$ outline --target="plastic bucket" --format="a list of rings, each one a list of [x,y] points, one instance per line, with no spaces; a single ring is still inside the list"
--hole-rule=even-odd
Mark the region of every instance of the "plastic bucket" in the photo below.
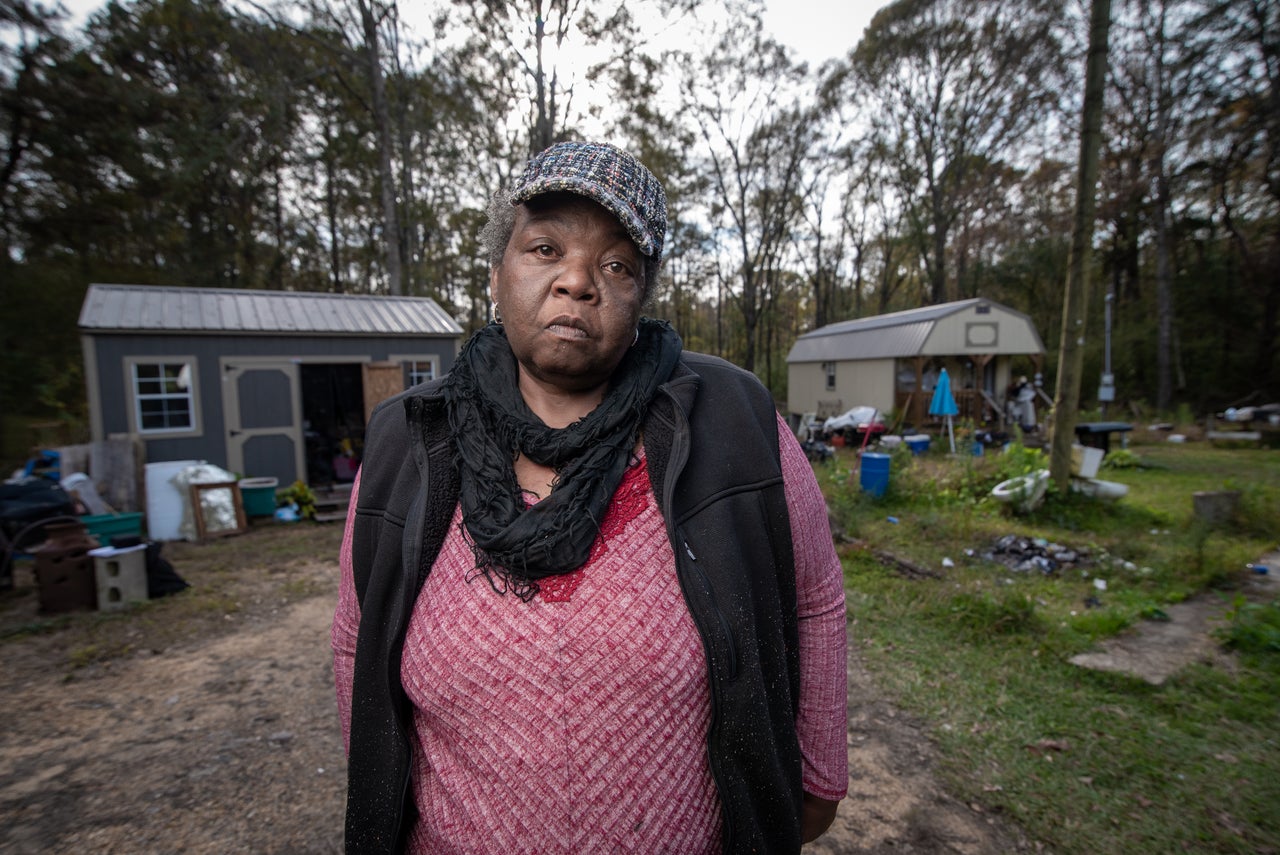
[[[927,452],[930,446],[931,437],[927,435],[918,434],[904,437],[904,441],[910,449],[913,455],[919,456]]]
[[[273,516],[276,508],[276,490],[279,479],[272,477],[243,478],[238,482],[242,496],[244,511],[247,516],[260,517],[268,517]]]
[[[891,457],[887,454],[866,452],[862,454],[860,466],[860,486],[866,492],[877,498],[883,496],[889,483]]]

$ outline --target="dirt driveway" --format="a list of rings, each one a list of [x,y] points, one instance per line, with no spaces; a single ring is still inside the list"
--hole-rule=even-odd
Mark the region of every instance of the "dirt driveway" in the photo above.
[[[0,655],[0,852],[8,853],[319,853],[340,851],[345,764],[335,711],[327,636],[336,588],[336,562],[293,558],[277,547],[281,533],[262,528],[215,545],[170,544],[166,553],[194,590],[121,617],[82,613],[58,620],[37,617],[29,572],[18,567],[17,590],[0,598]],[[932,778],[933,751],[920,726],[881,698],[860,661],[855,625],[851,634],[849,738],[851,789],[829,834],[805,848],[805,853],[1011,853],[1034,848],[997,818],[949,798]],[[334,554],[337,527],[314,527],[306,534],[312,554]]]

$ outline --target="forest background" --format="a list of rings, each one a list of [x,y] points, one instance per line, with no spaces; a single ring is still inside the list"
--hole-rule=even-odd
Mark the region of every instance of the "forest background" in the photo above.
[[[771,36],[754,0],[516,0],[412,0],[355,0],[127,0],[109,3],[76,26],[65,10],[30,0],[0,0],[0,403],[7,447],[17,441],[15,417],[52,419],[83,432],[85,397],[76,320],[88,283],[105,282],[431,296],[471,332],[487,319],[487,266],[476,240],[488,195],[508,183],[530,154],[561,138],[606,138],[638,154],[668,188],[670,227],[664,275],[649,314],[671,320],[691,349],[715,353],[754,371],[785,401],[787,352],[797,335],[833,322],[981,295],[1029,314],[1045,340],[1051,378],[1060,337],[1075,191],[1089,8],[1082,0],[899,0],[884,5],[843,56],[813,67]],[[1113,312],[1112,361],[1119,405],[1150,414],[1201,413],[1277,399],[1280,298],[1280,5],[1270,0],[1114,0],[1083,378],[1101,377],[1104,304]],[[1081,404],[1091,406],[1095,386],[1086,378]]]

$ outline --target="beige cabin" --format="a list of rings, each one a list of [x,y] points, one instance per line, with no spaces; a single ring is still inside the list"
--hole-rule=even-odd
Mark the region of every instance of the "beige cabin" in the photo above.
[[[928,405],[941,368],[947,368],[961,419],[971,419],[977,424],[1005,424],[1005,392],[1014,378],[1015,367],[1041,372],[1045,348],[1029,316],[982,297],[827,325],[798,338],[788,355],[788,409],[792,414],[815,413],[819,419],[842,413],[854,406],[871,406],[898,417],[894,421],[922,428],[928,423]]]

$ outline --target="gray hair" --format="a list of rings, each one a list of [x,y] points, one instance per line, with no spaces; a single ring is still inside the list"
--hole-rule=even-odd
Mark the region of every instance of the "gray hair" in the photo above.
[[[479,233],[478,239],[487,256],[490,269],[495,269],[500,265],[514,230],[516,205],[529,203],[512,203],[512,191],[505,189],[497,192],[490,198],[486,210],[487,221]],[[641,287],[641,305],[646,304],[653,293],[659,275],[661,260],[642,255],[643,280]]]

